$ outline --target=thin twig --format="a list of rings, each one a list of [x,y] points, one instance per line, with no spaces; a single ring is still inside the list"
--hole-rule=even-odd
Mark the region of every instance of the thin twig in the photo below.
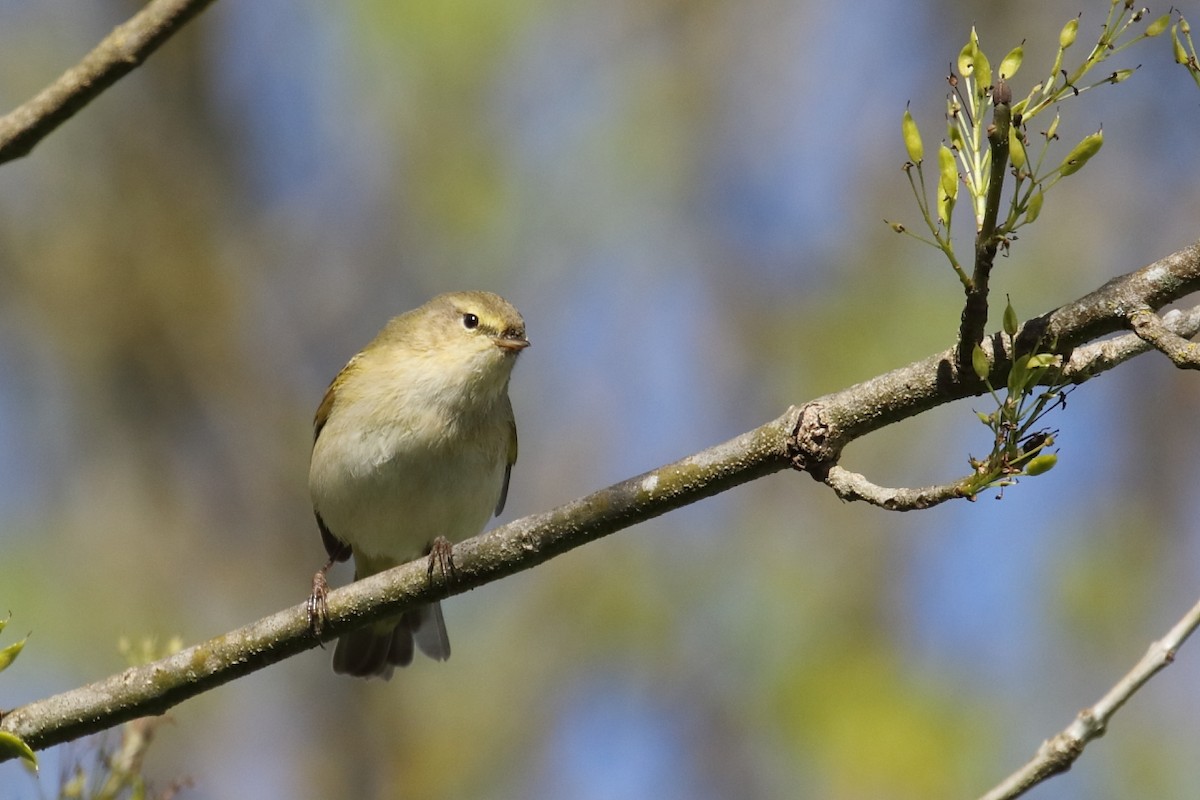
[[[1195,343],[1171,330],[1159,316],[1149,309],[1139,309],[1130,316],[1130,325],[1137,336],[1167,356],[1180,369],[1200,369],[1200,344]]]
[[[1111,718],[1131,696],[1157,673],[1172,663],[1179,648],[1200,625],[1200,601],[1161,639],[1153,643],[1139,662],[1098,701],[1091,707],[1082,711],[1069,726],[1041,745],[1033,759],[983,796],[980,800],[1009,800],[1020,796],[1039,783],[1070,768],[1089,742],[1103,734]]]
[[[0,119],[0,164],[28,155],[41,140],[121,78],[137,67],[163,43],[210,4],[214,0],[151,0],[141,11],[115,29],[86,56],[33,98]]]

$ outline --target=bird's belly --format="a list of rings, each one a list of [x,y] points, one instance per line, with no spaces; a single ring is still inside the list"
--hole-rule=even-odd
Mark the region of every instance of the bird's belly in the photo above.
[[[490,448],[468,446],[456,448],[456,453],[423,451],[419,457],[410,457],[401,450],[379,458],[371,458],[311,475],[314,504],[328,528],[335,536],[349,543],[358,555],[374,560],[402,563],[424,554],[432,541],[440,536],[456,543],[480,532],[490,517],[499,497],[504,471],[504,457],[498,447]]]

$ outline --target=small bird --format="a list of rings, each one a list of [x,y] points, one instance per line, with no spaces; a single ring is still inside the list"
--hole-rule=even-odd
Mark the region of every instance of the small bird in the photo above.
[[[315,414],[309,485],[317,522],[330,561],[313,582],[323,584],[323,575],[333,563],[354,557],[356,581],[430,553],[480,533],[491,515],[502,513],[518,448],[514,415],[507,390],[517,355],[529,345],[522,316],[508,301],[491,292],[471,291],[438,295],[420,307],[392,319],[365,349],[352,358],[333,380]],[[332,658],[335,673],[389,679],[395,667],[411,664],[415,646],[435,661],[449,658],[450,648],[440,604],[435,602],[340,636]]]

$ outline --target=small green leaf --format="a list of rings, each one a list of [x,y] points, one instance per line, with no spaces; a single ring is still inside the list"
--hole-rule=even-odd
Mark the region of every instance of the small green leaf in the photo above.
[[[7,669],[17,657],[25,645],[26,639],[22,639],[0,650],[0,671]]]
[[[939,161],[940,185],[945,193],[953,199],[957,198],[959,179],[955,158],[950,148],[943,144],[939,148]]]
[[[980,345],[976,344],[973,349],[972,354],[972,367],[977,376],[981,380],[987,380],[990,373],[990,365],[986,354]]]
[[[1149,25],[1146,30],[1145,35],[1148,37],[1154,37],[1159,35],[1167,28],[1170,23],[1170,14],[1164,14]]]
[[[1176,63],[1183,64],[1188,63],[1188,55],[1184,46],[1178,35],[1178,24],[1172,30],[1174,56]]]
[[[976,92],[981,95],[985,89],[991,86],[992,78],[990,63],[980,47],[976,30],[973,26],[969,41],[960,52],[958,59],[959,73],[965,77],[973,77],[976,82]]]
[[[1019,322],[1017,314],[1010,301],[1008,301],[1003,314],[1003,329],[1006,334],[1011,337],[1016,335],[1019,327]]]
[[[1000,65],[999,74],[1002,79],[1011,79],[1016,73],[1020,67],[1023,60],[1023,45],[1018,45],[1005,56]]]
[[[957,62],[958,70],[959,74],[965,76],[970,75],[973,69],[976,49],[975,44],[974,30],[973,28],[971,38],[968,42],[960,51]]]
[[[1052,469],[1057,464],[1057,455],[1053,453],[1044,453],[1035,457],[1028,462],[1025,467],[1025,474],[1032,476],[1042,475]]]
[[[1014,168],[1021,171],[1026,166],[1027,162],[1026,152],[1024,146],[1019,126],[1012,124],[1009,128],[1009,143],[1010,159]]]
[[[913,119],[910,111],[906,108],[902,120],[902,130],[904,141],[910,160],[915,164],[920,164],[923,159],[923,145],[917,125]]]
[[[1009,374],[1007,386],[1010,398],[1010,400],[1024,393],[1029,377],[1028,363],[1029,359],[1028,354],[1017,358],[1014,362]]]
[[[1057,362],[1058,358],[1055,354],[1049,353],[1041,353],[1028,357],[1027,366],[1031,369],[1038,369],[1048,367],[1053,365]]]
[[[36,755],[23,740],[11,733],[4,731],[0,731],[0,754],[6,758],[19,757],[32,766],[36,772],[38,765]]]
[[[937,211],[938,217],[945,225],[949,226],[954,206],[957,198],[959,182],[956,162],[953,153],[946,145],[942,144],[939,148],[939,166],[940,170],[939,187],[937,194]]]
[[[1064,50],[1070,47],[1076,39],[1078,27],[1079,18],[1074,18],[1064,25],[1060,33],[1059,41],[1060,45],[1060,49]]]
[[[1028,204],[1024,221],[1027,224],[1034,222],[1040,214],[1044,201],[1044,192],[1038,190],[1030,198]]]
[[[1069,176],[1079,171],[1087,162],[1093,156],[1100,150],[1103,143],[1103,132],[1101,130],[1085,137],[1068,155],[1060,167],[1060,171],[1063,176]]]

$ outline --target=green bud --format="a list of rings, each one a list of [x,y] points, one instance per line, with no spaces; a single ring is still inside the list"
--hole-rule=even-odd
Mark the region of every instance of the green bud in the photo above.
[[[1185,36],[1190,35],[1190,25],[1185,18],[1181,17],[1179,23],[1177,24],[1180,30]]]
[[[1029,224],[1035,221],[1039,216],[1043,206],[1044,200],[1044,192],[1038,191],[1031,196],[1026,209],[1024,223]]]
[[[939,148],[939,159],[940,185],[944,192],[953,199],[957,198],[959,179],[955,158],[950,148],[943,144]]]
[[[940,175],[937,196],[937,214],[940,221],[949,226],[958,191],[958,175],[953,152],[943,143],[939,148],[939,159]]]
[[[1017,333],[1019,326],[1019,320],[1010,300],[1009,300],[1006,305],[1003,315],[1003,329],[1006,334],[1011,337]]]
[[[1148,37],[1154,37],[1159,35],[1166,29],[1170,22],[1170,14],[1164,14],[1149,25],[1144,34]]]
[[[973,26],[970,39],[959,54],[958,62],[959,72],[964,76],[973,76],[976,82],[977,91],[981,91],[991,85],[992,77],[990,63],[979,46],[977,32]]]
[[[1188,63],[1188,55],[1184,46],[1178,35],[1178,25],[1172,31],[1174,55],[1176,63],[1183,64]]]
[[[1007,386],[1010,401],[1023,393],[1027,385],[1029,376],[1028,363],[1029,355],[1019,357],[1014,361],[1009,373]]]
[[[903,224],[894,222],[890,222],[886,224],[888,224],[894,232],[899,233],[903,233],[907,230]]]
[[[1089,159],[1099,151],[1103,143],[1103,134],[1101,130],[1087,136],[1070,152],[1060,168],[1061,175],[1068,176],[1077,172],[1086,164]]]
[[[1044,453],[1035,457],[1028,462],[1025,467],[1025,474],[1032,476],[1042,475],[1052,469],[1057,464],[1057,455],[1053,453]]]
[[[965,142],[963,138],[962,133],[957,126],[952,123],[948,125],[948,136],[951,147],[961,152],[965,150]]]
[[[23,639],[0,650],[0,671],[2,671],[12,664],[23,648],[26,640]]]
[[[999,74],[1002,79],[1011,79],[1016,73],[1020,67],[1023,59],[1023,45],[1018,45],[1005,56],[1000,65]]]
[[[1009,130],[1009,143],[1010,159],[1014,167],[1018,170],[1023,170],[1027,163],[1027,157],[1019,127],[1015,125],[1010,125]]]
[[[1051,141],[1055,139],[1057,135],[1056,131],[1060,121],[1060,115],[1056,113],[1052,121],[1045,134],[1047,141]]]
[[[972,366],[975,373],[980,380],[987,380],[990,373],[990,365],[987,357],[981,346],[977,344],[973,347],[972,356]]]
[[[1074,18],[1067,22],[1062,29],[1059,37],[1060,49],[1064,50],[1070,47],[1074,42],[1076,38],[1078,27],[1078,18]]]
[[[956,198],[948,194],[939,186],[936,193],[937,198],[936,209],[937,219],[948,228],[950,224],[954,207],[956,203]]]
[[[910,160],[915,164],[920,164],[923,159],[923,145],[918,128],[909,111],[906,107],[902,120],[902,132],[904,141]]]
[[[984,424],[990,426],[994,423],[994,414],[986,414],[982,412],[976,412],[978,419]]]
[[[959,74],[965,77],[970,75],[973,71],[975,48],[973,38],[960,50],[957,62],[957,65]]]
[[[1041,353],[1030,356],[1027,362],[1027,366],[1031,369],[1036,369],[1045,368],[1051,366],[1057,362],[1058,358],[1055,354],[1049,353]]]
[[[1135,69],[1128,68],[1125,69],[1114,71],[1108,79],[1110,83],[1115,84],[1122,82],[1132,75],[1135,71]]]

